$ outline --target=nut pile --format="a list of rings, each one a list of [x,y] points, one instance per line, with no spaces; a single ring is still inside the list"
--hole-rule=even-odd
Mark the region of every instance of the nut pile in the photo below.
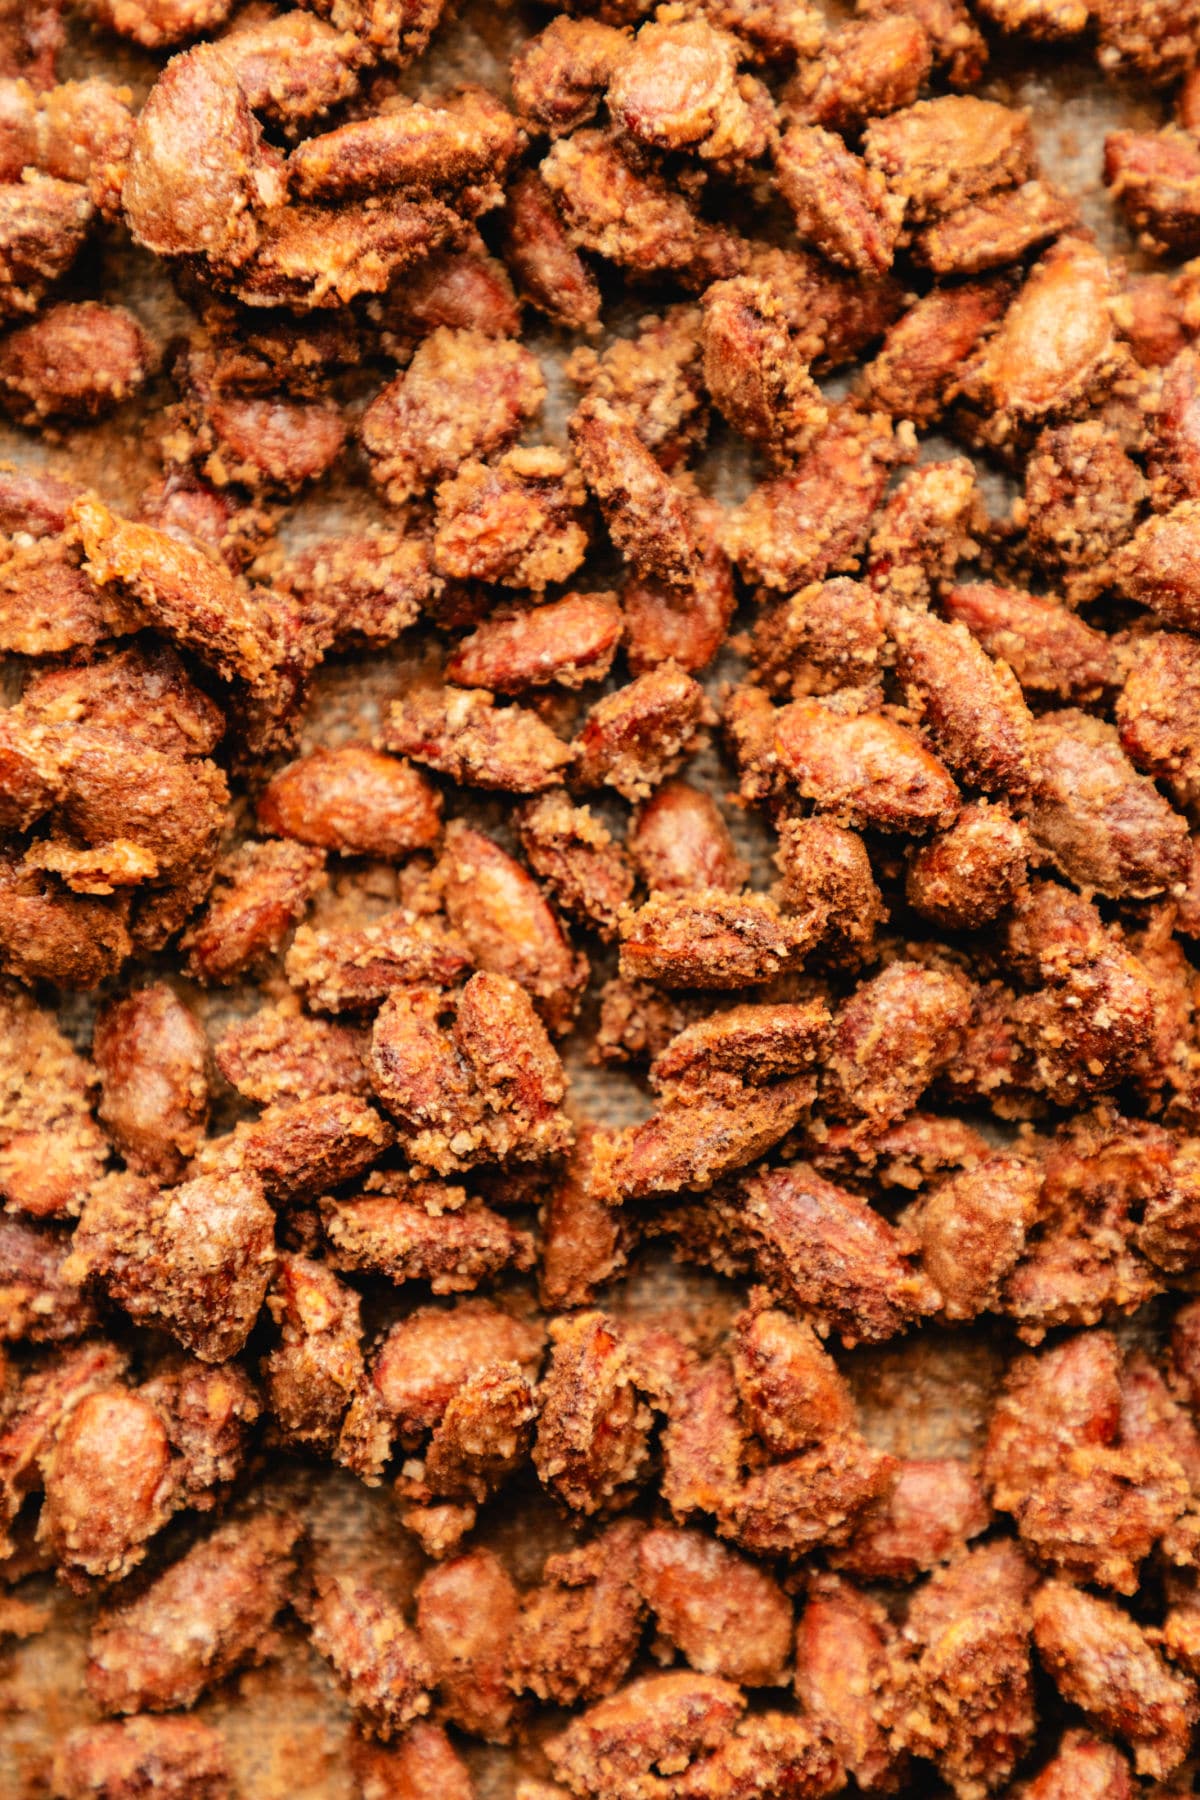
[[[799,0],[611,0],[514,21],[508,86],[423,82],[442,0],[250,0],[12,0],[0,8],[0,409],[32,451],[0,477],[0,1177],[0,1711],[35,1713],[39,1638],[73,1633],[54,1737],[17,1756],[17,1800],[270,1800],[300,1789],[249,1767],[230,1698],[287,1715],[299,1670],[339,1721],[327,1800],[812,1800],[839,1793],[1112,1800],[1192,1791],[1200,1709],[1200,976],[1200,259],[1200,0],[868,0],[838,22]],[[1102,176],[1130,230],[1128,262],[1107,258],[986,71],[1045,42],[1131,81],[1170,124],[1109,135]],[[71,466],[88,434],[112,429],[149,445],[157,472],[133,505]],[[980,1373],[953,1443],[889,1438],[880,1420],[959,1378]],[[189,329],[156,342],[111,271],[151,265]],[[90,55],[148,53],[148,92],[61,71],[90,32]],[[320,538],[296,529],[313,497],[336,490],[358,510]],[[371,1529],[334,1529],[329,1494],[368,1493]],[[579,1102],[639,1083],[637,1122]],[[750,471],[737,499],[713,477],[712,447]]]

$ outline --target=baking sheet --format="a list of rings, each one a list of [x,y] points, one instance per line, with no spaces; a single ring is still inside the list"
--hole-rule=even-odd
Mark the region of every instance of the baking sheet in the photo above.
[[[352,1800],[347,1755],[349,1714],[295,1624],[283,1623],[277,1659],[230,1681],[195,1709],[225,1730],[241,1800]],[[866,1434],[882,1447],[909,1455],[965,1454],[976,1444],[1009,1342],[1006,1334],[972,1331],[915,1333],[901,1342],[842,1357],[862,1405]],[[981,92],[1031,110],[1044,171],[1072,191],[1105,250],[1139,267],[1138,253],[1101,187],[1100,164],[1103,134],[1119,125],[1154,126],[1164,118],[1164,101],[1143,89],[1102,81],[1082,53],[1039,52],[1033,62],[1001,44]],[[49,1754],[64,1731],[94,1716],[83,1687],[86,1634],[96,1606],[38,1578],[17,1590],[48,1607],[52,1621],[42,1636],[0,1647],[0,1798],[37,1800]],[[268,1457],[262,1479],[303,1508],[318,1538],[390,1557],[399,1589],[411,1589],[424,1566],[412,1540],[400,1529],[387,1489],[369,1490],[346,1474]],[[130,507],[157,470],[145,422],[167,395],[162,383],[102,427],[70,432],[52,446],[0,424],[0,457],[49,468],[92,485],[116,507]],[[473,0],[439,34],[431,53],[403,79],[409,92],[468,79],[502,88],[513,48],[549,15]],[[406,643],[383,655],[333,662],[319,673],[304,745],[370,735],[380,707],[411,672],[413,648]],[[129,303],[162,344],[188,326],[188,314],[155,261],[114,233],[95,253],[81,288]],[[658,1248],[605,1300],[614,1311],[646,1314],[677,1308],[712,1329],[741,1303],[736,1287],[693,1270],[682,1271]],[[545,1555],[569,1541],[572,1532],[528,1476],[488,1509],[475,1539],[496,1546],[520,1581],[535,1580]],[[635,1081],[586,1063],[586,1028],[565,1047],[576,1114],[615,1124],[645,1115],[647,1103]],[[383,514],[352,461],[346,475],[298,505],[282,533],[288,547]],[[158,63],[74,21],[62,77],[103,73],[127,83],[140,101],[153,79]],[[562,442],[572,391],[560,368],[574,340],[536,328],[529,340],[545,368],[551,392],[535,438]],[[461,1742],[485,1800],[511,1796],[519,1773],[543,1773],[535,1750],[512,1753]],[[697,472],[701,486],[731,504],[754,479],[754,467],[732,439],[718,431]],[[730,812],[731,823],[761,882],[768,878],[766,838],[757,819]],[[258,992],[207,995],[198,990],[192,996],[214,1029],[227,1011],[257,1003]],[[176,1555],[197,1529],[196,1518],[182,1518],[154,1544],[147,1571]],[[711,749],[693,763],[688,775],[721,795],[731,774]],[[64,1018],[83,1040],[90,1031],[91,1002],[79,997],[64,1003]],[[483,809],[487,827],[503,830],[503,804]],[[627,330],[642,308],[631,305],[620,317]],[[711,676],[716,683],[734,672],[728,659]],[[933,1780],[910,1793],[941,1792]],[[992,475],[994,505],[1004,485]],[[226,1095],[222,1125],[235,1109]],[[926,455],[945,449],[932,439]]]

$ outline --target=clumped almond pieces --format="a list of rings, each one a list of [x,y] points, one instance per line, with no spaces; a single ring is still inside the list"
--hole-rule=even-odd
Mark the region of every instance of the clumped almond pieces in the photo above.
[[[101,1078],[100,1119],[131,1170],[163,1180],[177,1179],[198,1145],[208,1110],[207,1041],[197,1019],[169,987],[159,983],[104,1008],[98,1018],[91,1051]]]
[[[360,1800],[420,1800],[421,1795],[435,1791],[446,1800],[473,1800],[474,1789],[468,1769],[442,1726],[421,1718],[413,1722],[399,1740],[385,1746],[365,1736],[356,1736],[351,1748],[351,1762]]]
[[[605,678],[622,637],[622,619],[615,597],[607,593],[577,592],[528,610],[491,616],[460,642],[446,664],[446,680],[462,687],[488,689],[495,693],[518,694],[529,688],[552,684],[572,688]]]
[[[434,564],[441,575],[455,579],[487,581],[538,592],[569,577],[584,559],[589,537],[581,516],[586,493],[577,472],[563,452],[548,447],[512,450],[492,468],[480,462],[465,462],[453,479],[442,483],[437,492],[438,522],[434,540]]]
[[[927,426],[940,416],[956,394],[963,364],[999,324],[1011,297],[1011,286],[1000,280],[932,288],[891,323],[878,352],[866,365],[860,380],[865,399],[891,416]]]
[[[1050,1324],[1091,1324],[1102,1318],[1130,1312],[1149,1297],[1157,1285],[1157,1276],[1136,1248],[1133,1214],[1160,1200],[1164,1245],[1171,1234],[1169,1216],[1187,1210],[1186,1181],[1174,1189],[1164,1178],[1162,1146],[1152,1127],[1130,1128],[1123,1123],[1090,1119],[1086,1114],[1058,1134],[1044,1159],[1042,1220],[1032,1234],[1026,1252],[1006,1283],[1005,1306],[1030,1341],[1039,1342]]]
[[[894,432],[891,419],[879,412],[862,412],[850,404],[832,414],[824,431],[793,470],[760,484],[727,519],[725,549],[748,581],[786,592],[854,566],[865,546],[873,515],[893,467],[911,456],[911,434],[904,428]]]
[[[817,814],[806,818],[785,818],[781,823],[776,862],[782,875],[776,893],[784,913],[801,914],[815,910],[821,919],[821,938],[814,951],[817,960],[853,967],[871,957],[876,929],[888,917],[863,840],[858,834]]]
[[[570,242],[626,268],[631,274],[672,273],[686,286],[702,289],[712,280],[739,273],[744,256],[737,238],[700,218],[684,196],[653,170],[645,172],[614,138],[590,127],[558,141],[540,165],[540,177],[561,209]]]
[[[1200,1265],[1194,938],[1200,938],[1198,595],[1200,262],[1131,274],[1037,159],[1033,119],[977,88],[989,45],[961,0],[861,0],[854,20],[822,22],[803,0],[607,0],[515,28],[510,103],[474,84],[446,91],[403,66],[429,43],[442,0],[308,0],[291,12],[214,0],[86,0],[96,22],[165,57],[141,109],[104,75],[57,82],[61,0],[0,4],[0,411],[57,449],[56,472],[0,470],[0,645],[15,658],[0,731],[0,1261],[0,1519],[7,1580],[54,1570],[75,1597],[153,1562],[92,1615],[91,1703],[129,1722],[71,1734],[24,1777],[57,1792],[227,1800],[250,1739],[203,1740],[176,1714],[239,1671],[238,1718],[294,1693],[293,1605],[355,1716],[344,1748],[302,1738],[366,1800],[475,1790],[446,1728],[501,1745],[521,1800],[806,1800],[844,1790],[1129,1800],[1134,1781],[1184,1783],[1196,1721],[1200,1330],[1186,1297]],[[1200,247],[1193,0],[983,0],[1017,94],[1034,44],[1153,86],[1182,78],[1167,127],[1121,89],[1098,189],[1154,258]],[[172,280],[180,329],[164,365],[126,301],[120,230]],[[581,1061],[632,1075],[581,1088],[590,1120],[573,1116],[566,1079]],[[574,339],[543,365],[524,304]],[[731,761],[746,818],[730,831],[715,755]],[[110,455],[112,409],[157,474]],[[45,1641],[54,1656],[82,1617],[67,1598]],[[18,1599],[0,1633],[42,1628]]]
[[[165,1525],[175,1506],[174,1471],[167,1432],[152,1405],[124,1387],[108,1387],[86,1394],[66,1415],[41,1459],[44,1497],[38,1521],[38,1538],[72,1577],[122,1578],[145,1557],[147,1540]]]
[[[378,1347],[366,1385],[355,1396],[340,1436],[336,1459],[372,1484],[378,1483],[397,1434],[405,1445],[415,1447],[440,1424],[450,1403],[482,1366],[511,1364],[530,1378],[537,1372],[545,1335],[540,1326],[522,1321],[481,1298],[457,1301],[452,1308],[423,1307],[389,1329]]]
[[[815,125],[793,125],[781,140],[775,157],[779,191],[793,211],[799,234],[832,262],[865,277],[877,277],[887,272],[892,264],[905,203],[889,194],[884,178],[850,150],[836,133]]]
[[[553,192],[535,168],[520,170],[508,189],[504,219],[504,256],[524,298],[557,323],[579,331],[596,326],[602,300],[593,274],[570,240]]]
[[[634,1360],[617,1327],[601,1312],[588,1312],[556,1320],[551,1327],[552,1351],[539,1396],[541,1411],[533,1453],[534,1465],[542,1482],[567,1506],[589,1514],[628,1505],[645,1473],[649,1455],[650,1410],[639,1396]]]
[[[642,442],[628,416],[604,398],[587,397],[575,411],[570,422],[571,440],[580,471],[599,507],[614,544],[623,552],[639,575],[677,586],[689,583],[695,574],[696,550],[689,498],[664,472]]]
[[[433,1671],[416,1632],[405,1622],[402,1612],[374,1571],[339,1567],[321,1555],[313,1572],[311,1589],[295,1602],[307,1626],[315,1649],[329,1662],[336,1680],[358,1719],[385,1743],[429,1711]]]
[[[926,1636],[919,1659],[907,1672],[899,1703],[903,1708],[900,1736],[905,1746],[933,1760],[955,1791],[965,1796],[987,1792],[991,1781],[1007,1778],[1030,1746],[1035,1723],[1028,1615],[1024,1606],[1002,1598],[977,1602],[973,1610]]]
[[[230,1363],[215,1366],[177,1353],[166,1358],[138,1391],[156,1407],[177,1459],[176,1472],[180,1504],[209,1512],[227,1497],[231,1485],[246,1463],[253,1430],[263,1411],[257,1390],[240,1366]]]
[[[519,706],[496,707],[491,693],[479,687],[414,688],[392,703],[380,740],[387,750],[410,757],[470,786],[520,793],[535,793],[560,783],[571,756],[568,746],[534,712]]]
[[[911,1223],[921,1239],[923,1266],[941,1295],[943,1316],[953,1319],[969,1318],[999,1305],[1003,1282],[1022,1254],[1028,1234],[1040,1213],[1042,1178],[1037,1165],[1015,1154],[997,1154],[939,1184],[919,1205]]]
[[[289,841],[275,842],[246,840],[217,865],[210,895],[204,909],[179,942],[187,956],[189,973],[204,983],[225,984],[270,960],[282,947],[290,931],[303,916],[314,893],[324,884],[324,858],[319,852]]]
[[[509,1647],[509,1683],[514,1688],[563,1705],[601,1697],[619,1685],[635,1655],[642,1632],[645,1604],[637,1585],[638,1550],[645,1528],[635,1521],[618,1521],[578,1548],[547,1557],[540,1584],[524,1593]]]
[[[1129,1073],[1150,1041],[1155,1004],[1149,971],[1128,949],[1119,931],[1106,931],[1095,906],[1055,882],[1035,882],[1017,900],[1007,931],[1009,959],[1026,980],[1043,983],[1042,992],[1023,996],[1012,1011],[1017,1034],[1036,1059],[1036,1075],[1047,1092],[1069,1098],[1114,1087]]]
[[[680,1653],[693,1669],[753,1687],[780,1685],[790,1649],[793,1625],[791,1605],[774,1581],[754,1564],[697,1530],[658,1529],[645,1533],[637,1547],[637,1584],[655,1619],[659,1654]]]
[[[1190,1504],[1188,1479],[1176,1463],[1153,1449],[1092,1447],[1072,1451],[1066,1460],[1022,1506],[1017,1518],[1022,1540],[1039,1561],[1054,1571],[1128,1594],[1137,1589],[1140,1564]]]
[[[335,649],[362,639],[371,644],[391,642],[416,621],[423,605],[432,599],[433,577],[428,545],[421,539],[393,531],[382,530],[317,540],[284,565],[277,578],[280,585],[295,597],[305,617],[313,619]]]
[[[916,1579],[916,1575],[949,1561],[990,1524],[990,1512],[973,1469],[965,1462],[954,1457],[902,1460],[890,1491],[864,1514],[847,1545],[829,1554],[835,1567],[865,1581]]]
[[[366,1064],[369,1042],[360,1028],[302,1014],[293,998],[261,1009],[258,1013],[231,1026],[214,1047],[214,1060],[222,1075],[244,1098],[266,1105],[328,1093],[365,1093],[369,1087]]]
[[[434,1294],[469,1290],[506,1267],[529,1268],[534,1260],[532,1240],[488,1208],[475,1203],[433,1212],[417,1198],[410,1202],[401,1195],[365,1195],[349,1202],[330,1202],[323,1211],[322,1225],[331,1247],[331,1260],[338,1269],[379,1272],[398,1284],[410,1279],[428,1281]]]
[[[873,584],[894,601],[914,606],[927,600],[978,547],[973,533],[980,529],[984,519],[973,466],[964,457],[928,464],[904,476],[885,502],[871,534],[868,550],[868,566]]]
[[[704,390],[707,380],[703,370],[701,311],[693,305],[679,305],[641,319],[636,337],[615,339],[602,354],[583,346],[571,354],[564,368],[572,382],[589,394],[608,401],[623,413],[641,441],[665,470],[674,470],[704,444],[709,419]]]
[[[9,1534],[26,1495],[42,1487],[41,1462],[52,1446],[56,1433],[79,1403],[91,1394],[109,1391],[125,1372],[129,1358],[112,1344],[96,1339],[66,1350],[59,1360],[29,1370],[7,1401],[7,1410],[0,1442],[0,1542],[7,1557],[16,1548]]]
[[[628,800],[644,799],[702,743],[702,727],[712,721],[709,705],[699,684],[670,661],[599,700],[591,708],[574,742],[573,779],[584,787],[611,785]]]
[[[133,942],[143,951],[160,950],[208,890],[218,858],[221,835],[227,823],[228,784],[222,771],[208,760],[178,758],[152,749],[121,732],[83,726],[55,729],[51,739],[62,787],[59,819],[72,836],[97,851],[125,843],[141,854],[143,881],[149,872],[150,891],[142,897],[131,921]]]
[[[695,1771],[700,1757],[723,1744],[746,1704],[739,1688],[719,1677],[680,1672],[640,1677],[594,1705],[546,1745],[554,1773],[562,1775],[576,1792],[597,1794],[609,1786],[622,1793],[653,1793],[653,1771],[664,1766],[673,1771],[677,1784]]]
[[[814,1097],[815,1081],[797,1077],[754,1089],[735,1081],[717,1086],[711,1094],[700,1088],[668,1096],[664,1105],[642,1124],[632,1128],[618,1159],[615,1178],[623,1198],[640,1199],[659,1193],[705,1190],[731,1171],[757,1158],[782,1138],[802,1119]]]
[[[751,1253],[763,1281],[787,1303],[808,1314],[820,1330],[836,1330],[846,1344],[887,1339],[916,1317],[937,1307],[936,1291],[915,1265],[917,1244],[905,1229],[894,1227],[855,1195],[836,1187],[799,1163],[754,1175],[741,1185],[735,1231]]]
[[[1033,728],[1034,781],[1030,819],[1031,832],[1058,867],[1085,887],[1112,896],[1142,897],[1168,890],[1186,878],[1187,834],[1184,819],[1171,808],[1148,778],[1137,773],[1124,755],[1114,728],[1081,712],[1065,711],[1045,715]]]
[[[377,396],[363,416],[359,433],[374,477],[394,506],[455,474],[463,460],[505,448],[540,408],[546,388],[535,358],[521,346],[505,339],[497,341],[476,331],[457,331],[441,328],[422,343],[405,372]]]
[[[1054,599],[988,583],[974,583],[953,587],[943,599],[949,617],[965,625],[992,656],[1009,664],[1027,694],[1056,696],[1067,701],[1090,702],[1119,683],[1118,660],[1112,641]]]
[[[500,1560],[487,1550],[476,1550],[428,1572],[417,1590],[417,1616],[422,1648],[428,1659],[447,1717],[465,1729],[492,1742],[506,1742],[510,1736],[518,1705],[506,1681],[507,1651],[517,1616],[517,1593]]]
[[[362,929],[301,927],[296,933],[285,964],[289,982],[309,1004],[326,1013],[370,1013],[397,988],[453,985],[471,966],[472,957],[464,940],[436,919],[426,919],[404,908],[386,914]]]
[[[242,1121],[226,1136],[207,1140],[192,1167],[204,1175],[247,1174],[260,1180],[269,1195],[283,1201],[307,1198],[356,1178],[390,1146],[394,1138],[390,1127],[368,1103],[356,1095],[333,1093],[269,1107],[254,1121]]]
[[[757,1556],[804,1557],[820,1544],[838,1545],[851,1535],[859,1518],[887,1492],[897,1473],[894,1459],[871,1449],[856,1431],[836,1436],[808,1451],[768,1465],[751,1474],[727,1497],[719,1529]]]
[[[1031,777],[1033,723],[1016,679],[1003,663],[993,662],[980,649],[964,626],[945,623],[926,612],[897,613],[891,628],[896,643],[897,671],[915,700],[927,732],[942,759],[962,783],[988,791],[1003,791],[1020,798],[1027,792]]]
[[[885,330],[903,306],[903,293],[891,275],[868,280],[838,268],[813,252],[785,248],[759,242],[750,247],[746,272],[766,281],[783,308],[789,325],[809,354],[814,368],[823,372],[843,365],[864,352]]]
[[[796,1633],[794,1686],[807,1716],[842,1759],[846,1769],[865,1791],[893,1789],[900,1777],[904,1762],[888,1741],[890,1691],[889,1662],[892,1632],[885,1610],[837,1576],[817,1574],[812,1579]]]
[[[346,306],[361,296],[385,294],[396,277],[414,266],[421,267],[432,253],[463,237],[464,217],[439,198],[407,198],[400,194],[345,201],[335,212],[323,205],[295,202],[266,213],[253,259],[238,266],[231,280],[232,295],[253,307],[289,307],[301,312],[336,305]]]
[[[90,991],[117,974],[134,948],[126,922],[126,906],[111,907],[103,900],[70,893],[35,866],[7,857],[0,859],[0,891],[5,905],[0,910],[0,971],[28,985],[44,982]],[[91,886],[98,871],[106,893],[110,891],[111,866],[105,861],[98,865],[88,858],[86,884]],[[144,865],[136,870],[139,880],[147,874]]]
[[[292,496],[330,472],[341,453],[347,435],[337,408],[326,399],[291,399],[278,394],[256,395],[222,391],[215,383],[212,366],[202,353],[177,359],[172,372],[181,396],[172,414],[172,430],[166,447],[168,467],[193,468],[219,492],[233,484],[266,497]]]
[[[633,894],[634,874],[628,860],[603,823],[587,806],[575,807],[559,794],[548,794],[524,807],[518,825],[522,847],[532,869],[547,885],[561,909],[597,930],[605,939],[615,937],[620,913]]]
[[[456,820],[447,830],[439,875],[448,918],[479,969],[517,982],[528,993],[551,1032],[565,1032],[576,1013],[589,970],[586,959],[572,948],[569,938],[533,878],[492,839]]]
[[[1104,149],[1104,179],[1110,191],[1145,250],[1158,255],[1191,255],[1200,244],[1200,155],[1190,134],[1171,126],[1157,132],[1116,131],[1106,137]]]
[[[262,1370],[269,1406],[286,1441],[328,1452],[335,1447],[344,1415],[364,1376],[359,1296],[321,1264],[301,1255],[280,1256],[266,1304],[280,1332],[280,1342],[263,1361]]]
[[[866,686],[879,678],[888,644],[889,607],[883,596],[868,584],[843,577],[806,585],[784,603],[764,610],[752,636],[752,653],[758,678],[774,692],[795,696],[833,692],[844,687]]]
[[[625,979],[648,981],[667,988],[736,989],[755,985],[796,967],[819,933],[813,915],[786,915],[766,896],[706,888],[679,893],[656,894],[621,924],[621,974]]]
[[[163,1800],[228,1800],[232,1793],[230,1761],[224,1739],[216,1728],[195,1718],[139,1716],[132,1719],[81,1726],[70,1732],[55,1752],[51,1778],[56,1792],[66,1800],[124,1800],[150,1785]]]
[[[220,708],[196,683],[178,655],[166,645],[154,646],[138,643],[81,665],[46,669],[33,677],[22,690],[18,717],[35,725],[90,725],[130,736],[165,754],[189,758],[212,756],[225,734],[226,722]]]
[[[84,1195],[101,1175],[109,1155],[108,1145],[91,1112],[91,1096],[100,1079],[93,1065],[78,1054],[60,1030],[52,1014],[38,1006],[30,995],[9,986],[0,990],[0,1119],[4,1125],[0,1154],[0,1189],[9,1211],[41,1218],[77,1214]]]
[[[140,1597],[101,1616],[89,1640],[88,1692],[107,1713],[157,1712],[191,1705],[205,1689],[268,1648],[274,1619],[286,1601],[301,1527],[295,1519],[267,1510],[222,1525],[173,1564]]]
[[[1049,184],[1035,179],[967,204],[922,229],[914,244],[914,257],[940,276],[976,275],[1008,265],[1063,233],[1079,228],[1079,210],[1072,199]]]
[[[1040,1661],[1063,1695],[1131,1747],[1137,1772],[1160,1780],[1169,1776],[1187,1756],[1198,1706],[1194,1682],[1170,1670],[1154,1649],[1143,1629],[1121,1607],[1058,1581],[1048,1581],[1034,1594],[1032,1603],[1034,1636]]]
[[[446,1495],[462,1506],[466,1497],[480,1505],[522,1465],[529,1455],[537,1409],[532,1383],[525,1373],[509,1364],[500,1363],[484,1367],[468,1379],[449,1402],[428,1443],[419,1473],[406,1467],[397,1486],[397,1493],[410,1492],[421,1499]],[[430,1546],[438,1554],[444,1553],[434,1545]]]
[[[264,1199],[261,1182],[251,1173],[233,1172],[198,1176],[176,1188],[160,1189],[139,1176],[113,1175],[93,1188],[74,1239],[68,1268],[74,1279],[100,1278],[109,1295],[135,1319],[157,1321],[204,1361],[222,1362],[242,1347],[258,1315],[274,1268],[274,1216]]]

